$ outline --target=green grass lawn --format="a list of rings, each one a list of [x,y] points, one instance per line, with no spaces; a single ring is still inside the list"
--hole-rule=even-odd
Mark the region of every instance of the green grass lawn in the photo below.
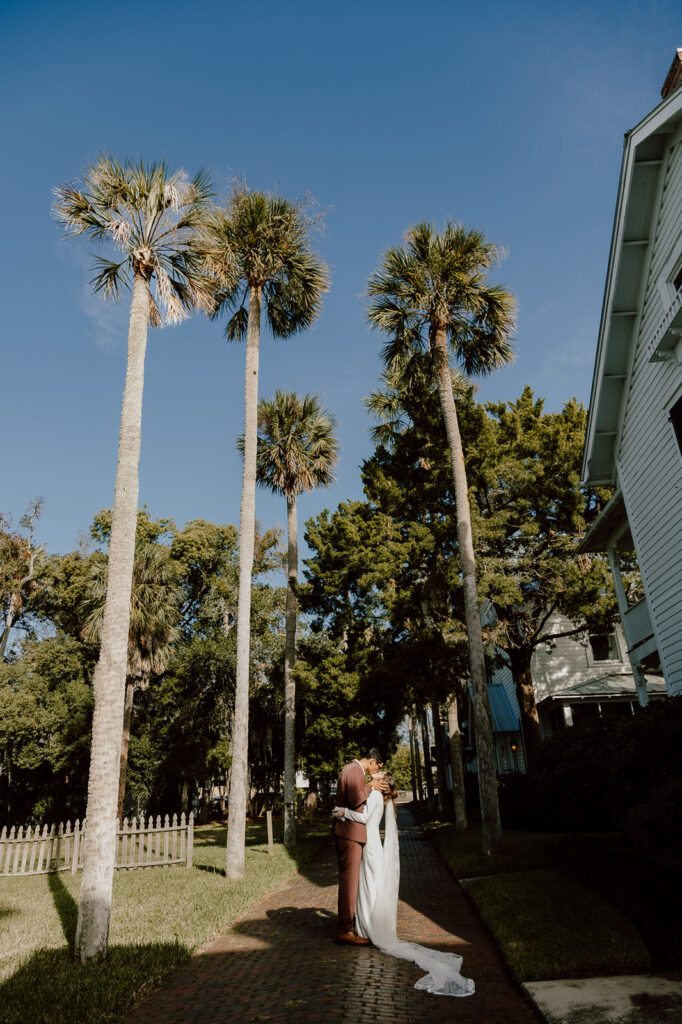
[[[428,837],[439,849],[467,892],[495,938],[509,967],[519,982],[643,972],[651,969],[651,958],[641,934],[629,918],[603,896],[549,865],[546,851],[558,837],[539,833],[506,831],[500,849],[493,858],[484,858],[481,852],[480,829],[472,828],[463,833],[456,833],[453,826],[437,825],[425,829]]]
[[[109,953],[105,961],[80,967],[71,960],[81,874],[62,873],[0,879],[0,1020],[5,1024],[96,1024],[115,1020],[188,960],[190,953],[224,928],[254,902],[313,857],[330,836],[328,821],[299,826],[299,844],[291,854],[277,841],[273,857],[268,854],[264,824],[248,825],[245,878],[237,882],[224,877],[226,827],[214,825],[196,828],[193,869],[178,867],[137,869],[115,873]]]

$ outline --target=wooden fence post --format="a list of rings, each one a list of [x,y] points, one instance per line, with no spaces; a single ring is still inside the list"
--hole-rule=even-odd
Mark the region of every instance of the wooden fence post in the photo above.
[[[174,813],[172,820],[171,849],[171,858],[174,862],[177,857],[177,847],[178,833],[177,835],[178,822],[177,813]]]
[[[193,862],[193,849],[194,825],[193,812],[190,812],[189,816],[187,832],[187,868],[191,870]]]
[[[76,873],[78,867],[80,848],[80,824],[79,819],[76,819],[74,826],[74,834],[72,855],[71,870],[72,874]]]
[[[17,837],[17,841],[14,850],[14,855],[13,866],[11,866],[12,873],[17,873],[17,869],[22,846],[23,830],[23,826],[19,826]]]
[[[268,846],[268,851],[270,855],[274,855],[273,827],[272,820],[272,814],[271,810],[267,810],[266,814]]]

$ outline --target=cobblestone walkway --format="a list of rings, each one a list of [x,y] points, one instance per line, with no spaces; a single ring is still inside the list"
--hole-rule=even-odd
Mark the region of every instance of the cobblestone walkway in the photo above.
[[[334,945],[336,910],[336,861],[331,846],[295,877],[268,895],[233,925],[229,932],[213,940],[164,988],[129,1016],[125,1024],[318,1024],[527,1024],[538,1024],[539,1018],[513,983],[489,935],[439,854],[425,841],[405,808],[399,808],[401,869],[398,937],[460,954],[464,959],[463,973],[476,981],[476,995],[466,998],[435,997],[415,990],[413,985],[423,973],[411,963],[387,956],[374,948],[356,949]]]

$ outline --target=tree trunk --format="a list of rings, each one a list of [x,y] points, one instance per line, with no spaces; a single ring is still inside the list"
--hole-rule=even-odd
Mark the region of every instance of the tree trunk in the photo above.
[[[228,878],[243,878],[244,868],[246,809],[248,790],[248,746],[251,590],[254,552],[257,433],[258,375],[261,304],[261,288],[250,286],[245,381],[245,419],[243,472],[240,514],[236,684],[231,747],[231,772],[228,811],[228,827],[226,851],[226,874]]]
[[[424,763],[424,773],[429,813],[432,814],[435,807],[435,802],[434,787],[427,724],[425,711],[422,709],[419,716],[421,729]]]
[[[521,723],[521,728],[526,756],[529,762],[542,744],[542,739],[531,671],[532,650],[521,649],[510,653],[511,669],[516,688],[516,695],[520,711]]]
[[[464,595],[465,617],[468,639],[471,678],[472,682],[483,848],[484,854],[491,855],[501,836],[501,832],[491,711],[489,702],[475,570],[475,562],[466,471],[454,397],[448,355],[446,330],[438,329],[435,335],[433,351],[440,400],[450,452],[455,489],[458,542]]]
[[[447,702],[448,725],[451,759],[455,821],[456,830],[464,830],[468,826],[466,806],[462,752],[461,735],[459,724],[457,702],[457,696],[454,692]]]
[[[4,660],[5,651],[10,633],[16,617],[15,614],[15,602],[18,598],[18,595],[13,594],[10,599],[10,604],[3,631],[2,636],[0,639],[0,661]]]
[[[408,713],[408,730],[410,757],[410,764],[411,786],[413,797],[413,802],[417,802],[418,797],[417,786],[415,747],[413,731],[412,714]]]
[[[413,709],[410,719],[414,747],[416,776],[417,784],[418,798],[421,803],[424,799],[424,792],[422,780],[422,769],[418,738],[418,717],[415,705]]]
[[[145,356],[149,310],[149,281],[136,272],[130,312],[126,382],[122,406],[108,566],[108,581],[98,663],[95,670],[93,684],[95,701],[88,789],[85,863],[79,899],[74,955],[81,962],[103,956],[107,950],[116,844],[116,816],[123,724],[130,608],[139,488],[138,470],[141,441],[141,422]]]
[[[126,786],[128,754],[132,719],[135,683],[128,677],[126,684],[123,727],[120,763],[117,815],[119,822],[123,820],[123,808]]]
[[[445,820],[447,816],[448,797],[447,776],[446,764],[439,704],[434,701],[431,705],[436,751],[436,767],[438,783],[438,811],[440,820]]]
[[[295,681],[293,675],[296,653],[296,619],[297,613],[295,587],[297,580],[298,557],[297,534],[297,509],[295,496],[287,497],[288,560],[287,565],[286,621],[286,640],[284,673],[285,719],[284,774],[284,846],[290,847],[296,844],[295,803]]]

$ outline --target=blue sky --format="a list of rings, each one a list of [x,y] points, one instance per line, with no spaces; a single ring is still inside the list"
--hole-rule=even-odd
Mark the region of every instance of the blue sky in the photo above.
[[[511,400],[529,383],[553,410],[574,395],[588,401],[624,133],[654,107],[676,47],[682,45],[682,9],[679,2],[480,2],[392,0],[179,4],[4,2],[0,6],[0,80],[3,109],[0,163],[3,236],[3,429],[0,511],[18,516],[36,494],[47,500],[38,536],[51,551],[70,551],[97,511],[111,505],[126,348],[127,304],[104,304],[89,293],[89,244],[64,241],[50,213],[53,185],[77,177],[99,151],[167,161],[192,173],[203,165],[223,192],[236,174],[255,186],[298,197],[309,191],[329,213],[319,248],[332,270],[332,287],[316,328],[287,342],[262,339],[260,394],[269,397],[276,387],[317,393],[338,421],[341,455],[335,487],[300,500],[299,521],[345,499],[362,497],[358,465],[371,451],[363,399],[378,382],[380,339],[366,330],[362,292],[382,253],[415,221],[452,218],[480,229],[509,251],[497,277],[515,292],[519,303],[517,362],[480,385],[481,400]],[[140,497],[154,515],[238,523],[241,468],[234,443],[243,426],[243,346],[227,343],[219,326],[196,317],[178,327],[150,332],[145,388]],[[259,492],[257,512],[264,526],[284,523],[283,501]]]

